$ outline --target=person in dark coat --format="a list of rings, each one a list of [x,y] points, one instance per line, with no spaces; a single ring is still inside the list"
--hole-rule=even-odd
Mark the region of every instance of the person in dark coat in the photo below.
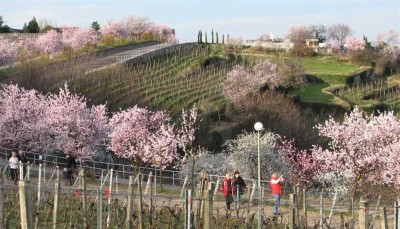
[[[27,167],[28,161],[26,157],[25,151],[24,151],[20,149],[17,157],[18,157],[20,163],[22,163],[23,167],[23,177],[25,177],[27,172]]]
[[[66,157],[67,159],[66,170],[67,168],[66,174],[67,182],[67,186],[69,182],[69,185],[73,185],[74,176],[73,176],[76,166],[76,161],[74,156],[73,156],[69,153],[68,152]]]
[[[239,171],[235,171],[233,181],[233,188],[234,188],[233,192],[236,196],[238,190],[239,192],[239,200],[242,194],[243,195],[244,192],[246,188],[246,186],[245,182],[241,176]]]
[[[229,173],[227,173],[222,183],[222,186],[220,187],[220,191],[222,191],[226,201],[226,206],[228,210],[230,210],[230,206],[232,202],[232,197],[233,191],[232,189],[233,181],[231,178]]]

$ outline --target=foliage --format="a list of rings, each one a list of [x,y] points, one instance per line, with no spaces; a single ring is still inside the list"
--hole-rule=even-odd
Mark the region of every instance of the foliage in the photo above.
[[[278,85],[279,79],[277,72],[277,66],[268,60],[260,62],[254,66],[250,69],[247,69],[243,66],[236,65],[228,74],[226,79],[223,84],[222,94],[226,97],[233,103],[235,107],[240,108],[243,104],[243,100],[248,96],[252,94],[257,94],[264,85],[268,85],[272,90]]]
[[[163,42],[176,42],[177,40],[176,36],[175,35],[175,30],[170,27],[166,25],[162,25],[153,23],[151,23],[148,28],[147,33],[151,34],[153,37],[154,38]]]
[[[97,148],[103,145],[107,142],[108,122],[106,107],[103,105],[93,106],[92,108],[88,108],[86,99],[70,92],[65,84],[65,88],[60,88],[59,94],[53,94],[48,96],[48,107],[45,114],[44,121],[52,136],[51,148],[61,150],[64,152],[69,152],[77,158],[88,158],[94,155]]]
[[[49,56],[53,56],[58,54],[61,53],[64,48],[64,44],[62,40],[62,35],[53,30],[39,36],[36,41],[37,50],[42,53],[45,53],[49,55]]]
[[[327,28],[323,25],[319,24],[309,25],[309,29],[313,37],[316,37],[319,41],[320,42],[325,42],[328,36],[327,32],[328,32]]]
[[[96,21],[94,21],[93,23],[92,21],[91,28],[97,32],[100,30],[100,24]]]
[[[44,26],[44,27],[40,29],[40,33],[45,33],[54,29],[52,26],[48,25]]]
[[[140,35],[145,33],[148,32],[150,25],[149,19],[146,17],[134,16],[130,16],[126,21],[126,26],[129,34],[133,34],[139,36],[140,38]]]
[[[31,33],[39,33],[40,29],[36,19],[34,16],[33,18],[28,24],[26,28],[26,32]]]
[[[343,123],[340,123],[331,118],[324,123],[316,126],[320,135],[330,139],[329,147],[324,151],[321,147],[315,146],[313,150],[318,160],[320,160],[327,171],[340,173],[346,171],[351,171],[352,189],[352,196],[353,198],[359,187],[369,183],[378,184],[399,185],[400,171],[397,147],[400,146],[399,136],[400,130],[400,123],[392,112],[388,112],[382,113],[377,116],[367,115],[357,107],[354,111],[344,117]],[[363,190],[364,194],[369,190]]]
[[[324,171],[324,169],[322,165],[315,155],[313,155],[314,152],[307,150],[299,150],[294,143],[294,140],[288,140],[281,136],[278,136],[278,142],[275,147],[278,149],[283,160],[288,164],[289,170],[287,175],[291,180],[293,185],[302,187],[309,188],[317,182],[318,182],[321,175]]]
[[[119,21],[111,21],[104,25],[100,28],[100,31],[102,35],[112,35],[114,38],[119,39],[123,38],[128,36],[128,32],[127,28],[125,24]]]
[[[352,32],[351,28],[347,25],[346,24],[336,23],[338,24],[334,24],[329,27],[328,32],[329,38],[333,40],[337,40],[339,44],[340,50],[344,50],[345,38],[351,35],[352,33]]]
[[[299,64],[289,59],[283,59],[278,65],[279,85],[285,88],[289,88],[291,87],[295,88],[304,86],[307,82],[307,80],[305,76],[305,69]]]
[[[228,140],[224,146],[226,147],[225,152],[227,155],[226,163],[229,170],[239,170],[243,177],[258,179],[258,153],[257,149],[258,143],[258,133],[252,132],[250,133],[244,133],[239,135],[233,140]],[[287,167],[285,162],[284,162],[275,148],[276,140],[276,135],[270,132],[265,132],[260,135],[260,155],[261,179],[267,179],[274,173],[278,173],[283,174],[287,172]]]
[[[354,36],[347,36],[345,39],[345,46],[346,50],[350,52],[361,51],[365,48],[365,42],[363,40],[355,38]]]
[[[36,90],[27,90],[23,88],[20,88],[16,85],[2,85],[0,92],[0,138],[1,144],[10,145],[16,147],[28,147],[32,149],[38,150],[42,149],[41,145],[48,140],[47,137],[47,128],[43,121],[43,117],[45,116],[46,102],[44,96],[39,94]]]
[[[155,166],[163,169],[167,166],[175,162],[178,157],[177,148],[178,143],[174,131],[174,125],[170,124],[170,118],[165,112],[153,112],[146,109],[135,106],[126,110],[115,113],[110,120],[110,143],[108,148],[113,151],[120,157],[129,159],[134,164],[138,166],[143,164]]]
[[[308,28],[310,27],[300,25],[296,25],[289,28],[288,33],[286,36],[289,40],[295,43],[298,43],[303,42],[307,39],[308,39],[312,37],[312,31]]]
[[[97,33],[94,29],[90,28],[69,27],[63,27],[62,30],[62,35],[63,43],[67,46],[71,47],[74,49],[79,49],[89,44],[94,44],[98,42],[98,37]]]
[[[13,63],[17,55],[17,48],[15,44],[6,39],[0,39],[0,66],[8,65]]]
[[[198,152],[197,157],[196,159],[195,157],[194,171],[195,173],[206,172],[209,174],[218,175],[225,175],[223,174],[227,171],[226,160],[227,158],[225,153],[219,153],[215,154],[211,152],[209,152],[203,149],[202,149]],[[181,169],[182,172],[191,172],[192,170],[191,166],[192,166],[193,161],[193,157],[189,157],[184,165]]]

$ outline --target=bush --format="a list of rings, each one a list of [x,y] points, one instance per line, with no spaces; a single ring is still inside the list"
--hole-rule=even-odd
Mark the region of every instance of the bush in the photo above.
[[[302,43],[295,43],[293,48],[292,48],[290,52],[293,56],[300,57],[309,57],[316,56],[316,54],[313,48],[309,47]]]
[[[370,49],[365,49],[361,51],[355,51],[350,54],[350,60],[354,63],[360,65],[374,66],[374,61],[376,58],[376,54],[374,50]]]
[[[114,43],[115,39],[113,35],[107,34],[108,35],[104,35],[102,38],[102,43],[107,46],[112,46]]]
[[[381,75],[381,76],[388,72],[389,67],[390,69],[391,64],[390,60],[388,58],[382,57],[378,59],[377,58],[375,72],[377,75]]]

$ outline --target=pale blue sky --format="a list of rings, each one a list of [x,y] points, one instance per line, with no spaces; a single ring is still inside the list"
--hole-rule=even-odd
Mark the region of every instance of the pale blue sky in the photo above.
[[[348,24],[354,31],[356,36],[361,37],[366,34],[372,40],[378,32],[386,32],[390,29],[400,30],[400,0],[377,0],[373,1],[363,0],[293,0],[289,1],[269,0],[181,0],[99,0],[0,0],[0,13],[10,27],[22,28],[24,22],[30,20],[34,15],[39,20],[44,18],[57,25],[89,26],[93,21],[97,21],[101,24],[111,20],[124,18],[130,15],[148,16],[154,22],[169,24],[176,29],[178,38],[182,40],[196,39],[198,29],[209,32],[213,28],[221,34],[228,33],[232,36],[241,36],[246,39],[256,38],[263,33],[270,32],[279,37],[283,36],[291,25],[323,24],[328,25],[339,22]]]

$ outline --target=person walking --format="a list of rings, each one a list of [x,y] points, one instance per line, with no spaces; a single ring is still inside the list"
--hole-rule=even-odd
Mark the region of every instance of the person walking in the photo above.
[[[283,183],[283,177],[282,175],[278,178],[277,174],[275,173],[273,174],[272,174],[270,182],[271,191],[273,196],[274,201],[273,214],[275,219],[278,214],[278,209],[280,204],[280,200],[282,192],[281,183]]]
[[[74,156],[73,156],[69,153],[67,153],[66,159],[67,157],[67,162],[66,166],[67,170],[66,175],[67,181],[66,185],[73,185],[74,176],[73,176],[76,166],[76,161]]]
[[[244,192],[246,188],[246,186],[245,182],[241,176],[239,171],[235,171],[233,181],[233,185],[234,191],[233,189],[233,194],[237,195],[237,190],[239,193],[239,199],[240,199]]]
[[[17,155],[18,154],[14,151],[12,154],[11,158],[9,159],[9,163],[11,179],[15,182],[13,183],[16,184],[18,180],[18,169],[19,161]]]
[[[27,170],[27,165],[28,161],[26,157],[25,152],[23,150],[19,150],[18,156],[17,156],[20,163],[22,163],[23,167],[23,176],[25,179],[25,177]]]
[[[224,181],[223,179],[222,185],[220,189],[223,193],[224,198],[225,197],[226,202],[226,206],[227,210],[230,210],[230,206],[232,202],[232,189],[233,181],[231,178],[229,173],[228,172],[225,176]]]

